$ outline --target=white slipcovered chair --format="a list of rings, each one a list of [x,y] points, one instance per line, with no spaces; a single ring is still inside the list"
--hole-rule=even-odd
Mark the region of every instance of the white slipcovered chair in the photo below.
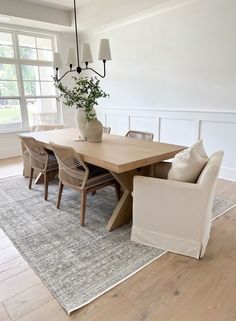
[[[210,235],[212,220],[212,207],[216,182],[223,157],[223,152],[219,151],[212,155],[203,169],[196,183],[189,183],[164,179],[166,178],[170,167],[170,163],[164,163],[156,164],[154,168],[154,178],[139,176],[134,176],[133,205],[133,224],[131,236],[132,241],[159,248],[176,253],[196,258],[203,258]],[[162,177],[161,179],[155,177]]]

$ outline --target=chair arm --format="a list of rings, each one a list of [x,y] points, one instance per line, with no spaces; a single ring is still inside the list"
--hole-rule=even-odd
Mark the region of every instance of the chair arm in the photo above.
[[[169,171],[172,165],[172,163],[170,162],[160,162],[153,165],[153,177],[165,179],[167,178]]]
[[[184,225],[185,232],[184,236],[186,237],[195,235],[197,240],[202,233],[201,229],[208,209],[208,194],[201,185],[176,181],[158,179],[154,178],[135,176],[134,179],[133,204],[133,221],[134,225],[151,230],[152,229],[162,231],[170,235],[175,234],[179,237],[183,237],[182,232]]]
[[[145,189],[155,188],[156,189],[161,188],[162,192],[164,190],[172,191],[170,190],[176,191],[180,190],[184,192],[185,191],[188,193],[193,193],[193,191],[200,191],[197,193],[202,193],[203,188],[200,184],[190,183],[178,181],[164,179],[141,176],[136,175],[135,177],[134,175],[134,186],[141,188],[144,188],[144,184],[145,185]]]

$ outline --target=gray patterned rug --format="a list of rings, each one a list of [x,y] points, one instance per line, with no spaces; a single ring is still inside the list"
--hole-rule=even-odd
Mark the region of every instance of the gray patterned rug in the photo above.
[[[130,276],[166,252],[161,250],[130,242],[130,225],[125,226],[110,233],[106,231],[105,226],[116,204],[115,191],[110,187],[97,191],[96,196],[88,195],[85,227],[81,227],[79,223],[79,194],[72,190],[64,189],[60,210],[55,209],[55,203],[57,191],[57,184],[49,185],[49,199],[46,203],[43,199],[43,186],[33,186],[33,190],[29,191],[27,187],[28,180],[21,177],[15,177],[7,179],[0,180],[0,226],[40,278],[46,285],[68,314],[93,300]],[[219,216],[233,206],[233,202],[216,196],[214,204],[214,217]]]

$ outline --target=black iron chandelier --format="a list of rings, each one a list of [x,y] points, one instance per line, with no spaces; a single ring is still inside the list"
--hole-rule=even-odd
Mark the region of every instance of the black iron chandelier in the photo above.
[[[111,55],[109,41],[108,39],[100,39],[100,45],[98,59],[103,61],[103,74],[101,74],[89,66],[89,62],[90,63],[94,62],[93,61],[89,43],[83,43],[82,48],[81,63],[85,63],[85,67],[82,68],[80,65],[80,56],[79,41],[78,32],[77,19],[76,0],[74,0],[74,18],[75,26],[76,48],[76,55],[74,48],[69,48],[67,58],[66,65],[69,65],[69,70],[59,77],[59,70],[63,67],[60,53],[54,53],[53,66],[55,70],[55,75],[53,78],[56,83],[60,82],[68,73],[72,72],[76,72],[79,74],[84,70],[88,70],[92,71],[102,78],[106,77],[106,61],[111,59]]]

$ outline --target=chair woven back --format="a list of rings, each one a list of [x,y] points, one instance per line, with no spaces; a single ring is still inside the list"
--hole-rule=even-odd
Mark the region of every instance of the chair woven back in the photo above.
[[[89,176],[89,170],[87,166],[84,162],[81,156],[75,152],[73,148],[69,147],[67,147],[55,144],[51,141],[50,144],[59,164],[59,177],[62,181],[66,181],[68,183],[72,186],[77,187],[81,187],[81,188],[85,187],[87,180]]]
[[[21,138],[27,149],[29,153],[32,166],[38,168],[42,170],[46,170],[48,162],[48,154],[41,144],[38,141],[31,137],[21,137]]]
[[[111,130],[111,127],[107,127],[103,126],[103,133],[110,134]]]
[[[131,130],[127,132],[125,136],[128,137],[136,139],[144,140],[153,141],[154,135],[153,133],[149,132],[139,131]]]

